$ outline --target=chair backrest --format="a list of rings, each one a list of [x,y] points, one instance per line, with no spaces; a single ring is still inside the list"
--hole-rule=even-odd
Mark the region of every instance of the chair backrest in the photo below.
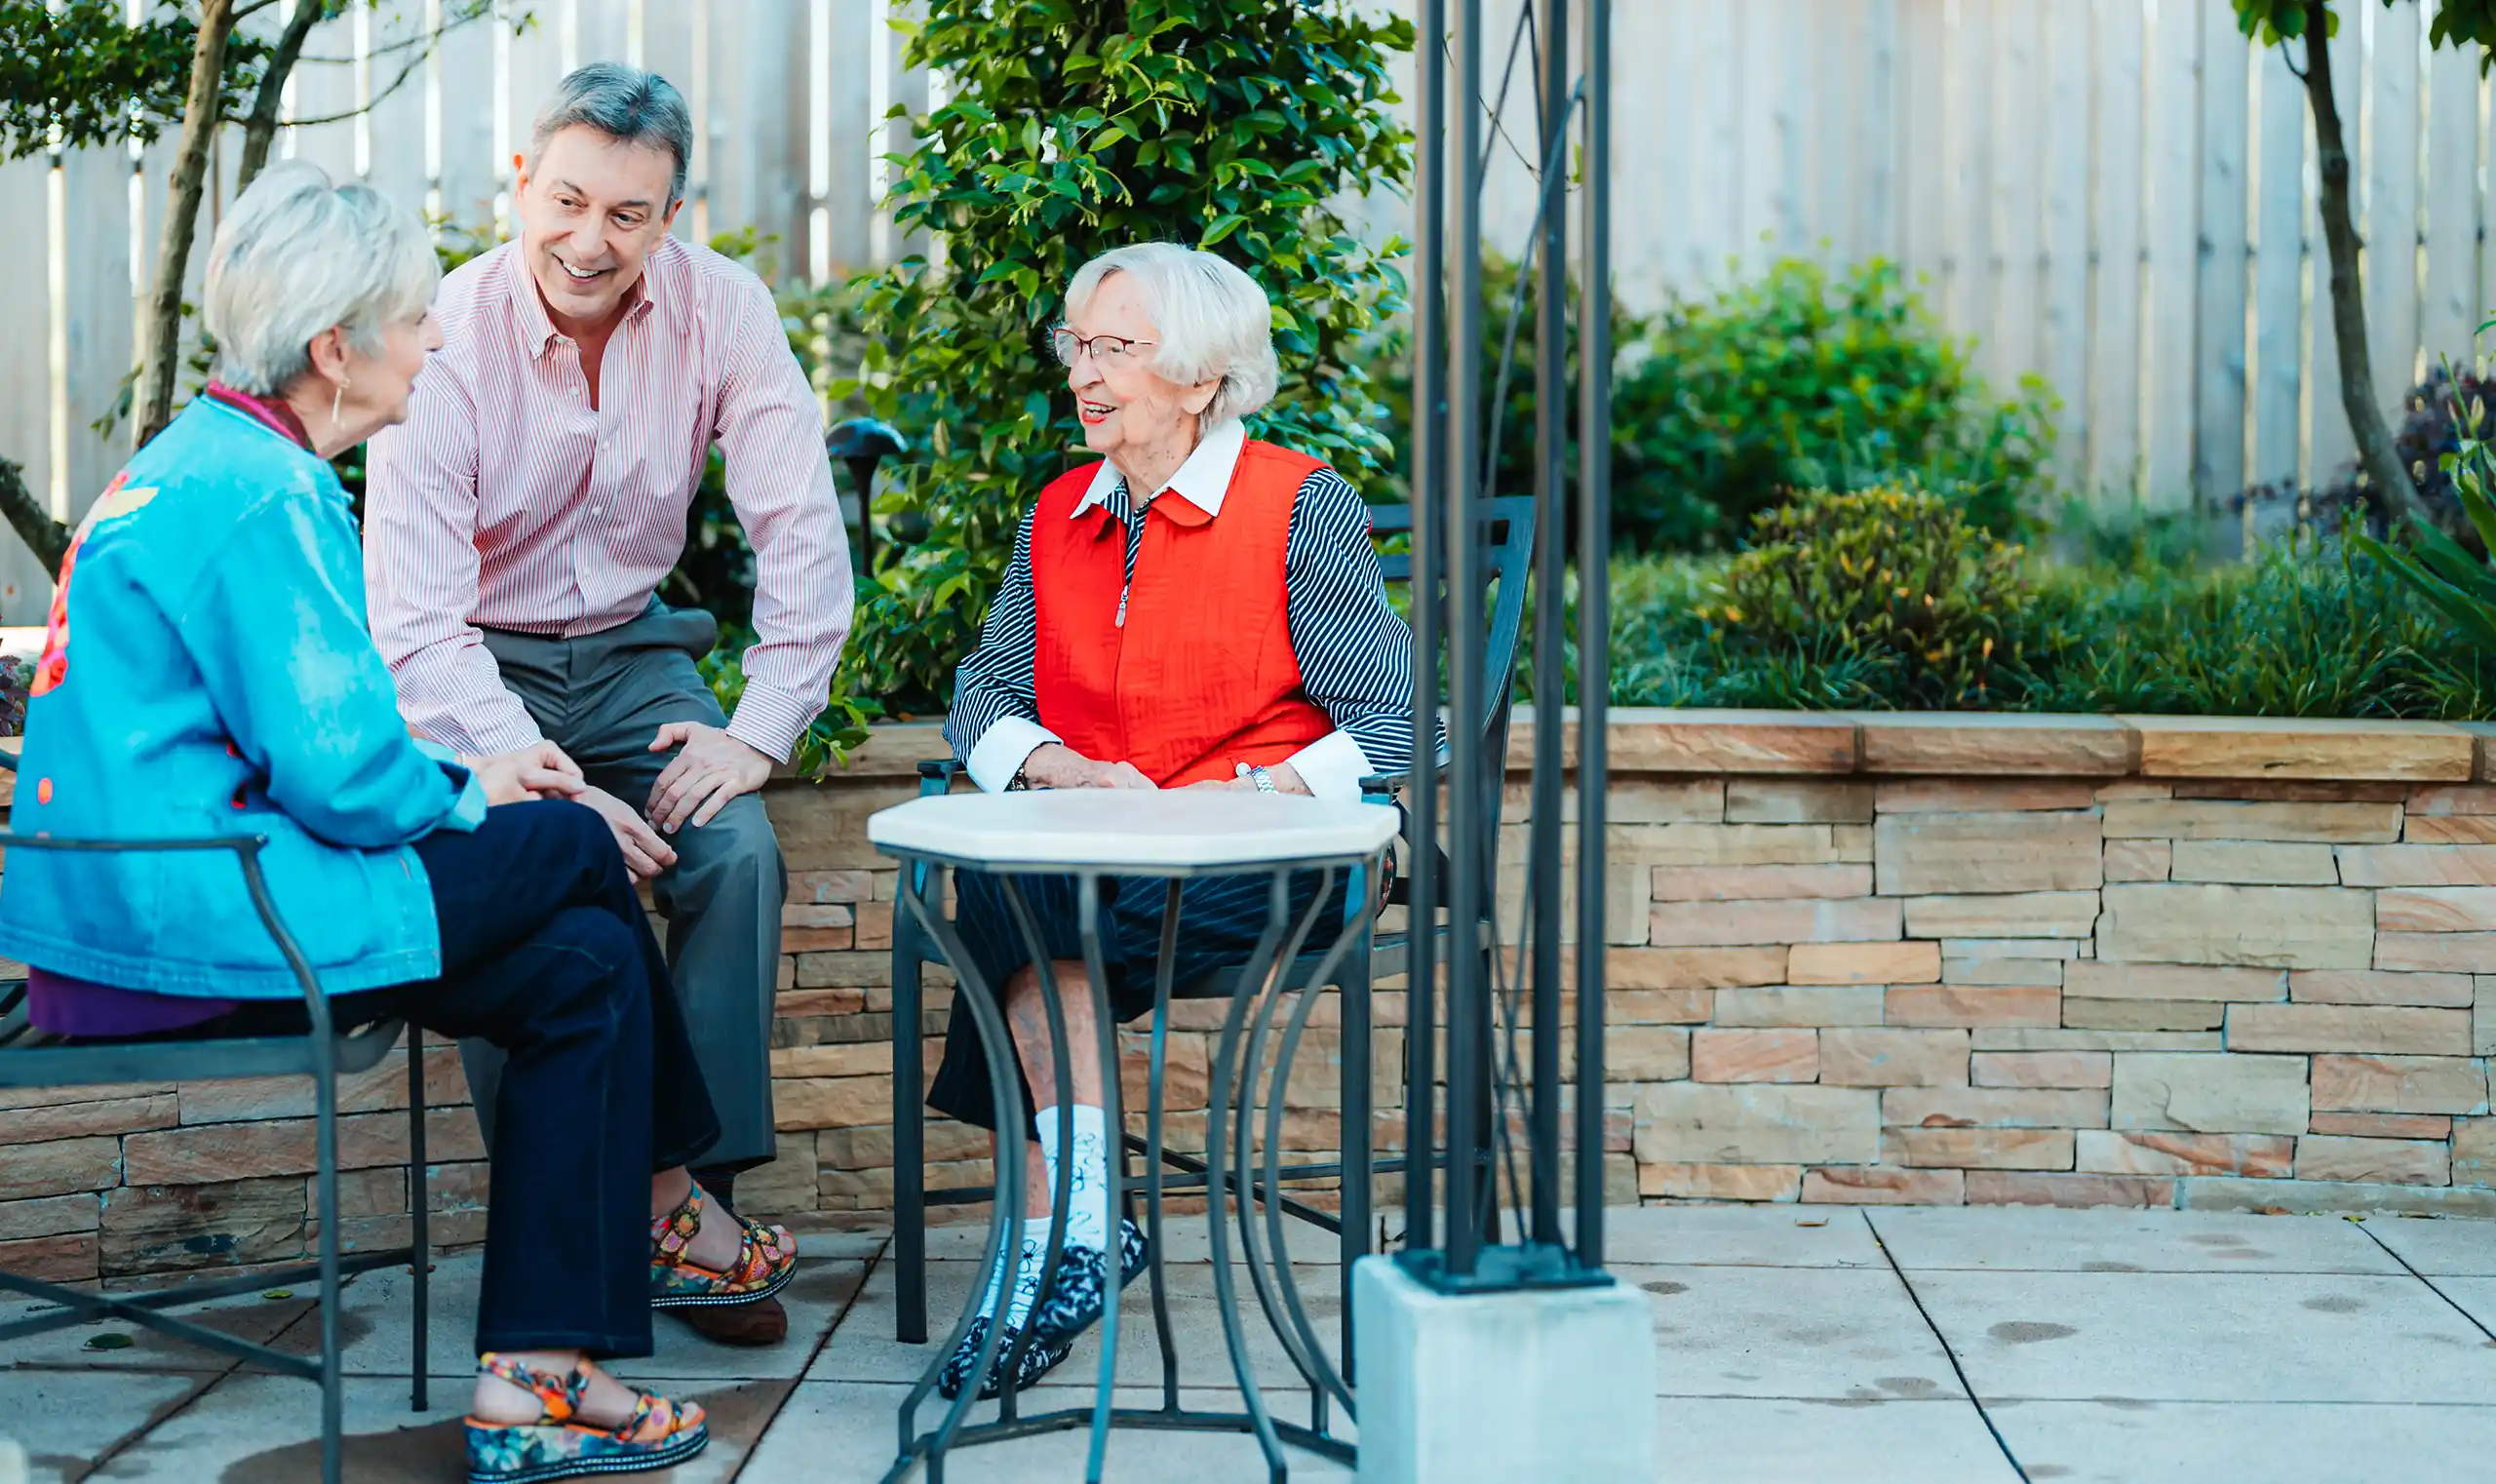
[[[1488,756],[1495,760],[1504,758],[1529,569],[1532,566],[1537,521],[1536,501],[1527,495],[1501,495],[1475,501],[1474,517],[1483,546],[1482,580],[1489,599],[1482,680],[1483,715],[1479,721]],[[1408,504],[1369,506],[1374,535],[1411,531],[1413,508]],[[1414,559],[1407,551],[1381,554],[1382,574],[1389,582],[1412,582]],[[1501,790],[1493,790],[1489,799],[1495,826]]]

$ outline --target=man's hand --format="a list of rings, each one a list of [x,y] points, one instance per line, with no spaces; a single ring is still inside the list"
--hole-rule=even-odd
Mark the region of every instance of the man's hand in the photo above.
[[[624,801],[595,787],[582,787],[575,796],[578,801],[596,810],[606,822],[636,881],[648,880],[676,863],[676,853],[640,814]]]
[[[504,754],[460,760],[479,779],[490,806],[545,798],[569,798],[578,795],[584,787],[582,769],[555,744],[543,741]]]
[[[1310,796],[1312,792],[1304,779],[1288,762],[1268,766],[1267,770],[1278,793]],[[1186,786],[1190,789],[1218,790],[1240,792],[1260,792],[1253,778],[1244,772],[1231,779],[1209,779]]]
[[[773,760],[722,728],[695,722],[674,722],[661,726],[648,750],[653,753],[682,748],[656,780],[647,804],[648,819],[670,835],[688,821],[697,828],[707,825],[731,799],[760,790],[769,778]]]
[[[1025,761],[1023,773],[1034,788],[1155,790],[1157,786],[1129,762],[1104,762],[1089,759],[1061,744],[1047,743],[1034,750]]]

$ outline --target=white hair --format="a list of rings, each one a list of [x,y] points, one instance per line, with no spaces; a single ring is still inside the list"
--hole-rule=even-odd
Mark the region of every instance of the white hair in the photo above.
[[[241,392],[275,396],[311,369],[310,342],[333,327],[341,330],[367,355],[380,354],[386,325],[418,314],[430,301],[440,276],[438,260],[419,220],[364,184],[333,185],[325,172],[308,162],[291,161],[270,165],[235,202],[215,234],[206,273],[203,323],[217,346],[215,376]]]
[[[1158,241],[1122,247],[1094,257],[1075,273],[1066,293],[1068,317],[1080,317],[1103,282],[1120,272],[1133,275],[1158,338],[1151,365],[1160,375],[1185,386],[1220,378],[1221,385],[1202,416],[1206,425],[1246,416],[1265,407],[1276,393],[1279,371],[1271,335],[1271,307],[1266,293],[1246,272],[1216,254]]]

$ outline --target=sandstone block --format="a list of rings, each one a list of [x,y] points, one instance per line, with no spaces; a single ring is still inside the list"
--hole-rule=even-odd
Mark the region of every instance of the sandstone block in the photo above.
[[[2179,781],[2172,788],[2173,797],[2180,799],[2209,799],[2310,802],[2380,802],[2405,803],[2411,787],[2398,782],[2280,779],[2204,779]]]
[[[129,1099],[177,1092],[177,1083],[122,1083],[62,1087],[23,1088],[0,1088],[0,1111],[49,1107],[73,1103]]]
[[[2008,957],[1965,958],[1947,957],[1946,948],[1940,970],[1940,982],[1953,985],[1982,985],[2059,989],[2064,981],[2066,959]]]
[[[2496,786],[2480,784],[2435,785],[2413,787],[2407,794],[2407,813],[2413,817],[2444,817],[2474,815],[2496,815]]]
[[[2084,780],[2042,778],[1922,777],[1885,780],[1876,785],[1875,801],[1880,814],[1938,813],[1984,814],[2045,810],[2077,811],[2094,809],[2096,787]]]
[[[1630,776],[1612,779],[1606,801],[1606,822],[1616,825],[1692,821],[1722,822],[1726,788],[1725,779],[1660,779]],[[1503,787],[1501,817],[1507,821],[1527,822],[1533,817],[1531,782],[1513,777]],[[1562,822],[1573,824],[1580,818],[1574,771],[1561,800]]]
[[[1806,898],[1836,899],[1871,896],[1874,873],[1862,865],[1827,864],[1808,866],[1744,866],[1706,868],[1656,867],[1652,873],[1653,899],[1665,902],[1696,902]]]
[[[882,1123],[888,1126],[893,1116],[893,1079],[889,1074],[879,1075],[832,1077],[795,1077],[779,1079],[774,1084],[775,1127],[783,1132]]]
[[[2061,996],[2052,986],[1935,985],[1892,985],[1886,991],[1885,1023],[1911,1027],[2052,1026],[2059,1024]]]
[[[113,1271],[165,1271],[269,1263],[304,1253],[307,1181],[280,1176],[209,1185],[136,1186],[113,1191],[103,1203],[100,1233],[104,1266]]]
[[[2329,844],[2220,840],[2182,840],[2174,842],[2168,879],[2181,882],[2287,885],[2337,885],[2339,879],[2333,850]]]
[[[1918,1127],[1884,1129],[1884,1150],[1908,1167],[1949,1167],[1970,1170],[1998,1169],[2070,1170],[2074,1156],[2074,1134],[2068,1130]]]
[[[2369,779],[2423,783],[2470,781],[2475,760],[2474,738],[2457,726],[2432,722],[2406,722],[2273,718],[2123,716],[2120,720],[2139,734],[2139,772],[2148,777],[2249,779]]]
[[[798,955],[798,986],[802,989],[837,988],[879,988],[888,990],[891,986],[891,955],[887,952],[856,951],[809,951]],[[930,964],[931,971],[939,966]]]
[[[121,1141],[113,1136],[94,1136],[56,1141],[9,1146],[5,1158],[0,1156],[0,1199],[18,1199],[103,1190],[121,1184],[120,1156]]]
[[[2474,1003],[2474,986],[2470,975],[2451,973],[2409,973],[2369,970],[2300,970],[2289,973],[2289,996],[2293,1001],[2319,1003],[2406,1005],[2469,1008]]]
[[[1834,842],[1833,827],[1822,824],[1711,824],[1691,822],[1653,826],[1618,826],[1609,833],[1608,847],[1614,865],[1642,864],[1651,867],[1683,867],[1796,865],[1829,864],[1843,859]]]
[[[2222,1027],[2226,1006],[2215,1002],[2132,999],[2108,1000],[2072,996],[2062,1000],[2062,1022],[2068,1028],[2142,1032],[2214,1031]]]
[[[1608,950],[1604,962],[1606,982],[1612,990],[1698,991],[1738,986],[1782,984],[1788,952],[1783,945],[1723,948],[1632,948]]]
[[[1612,711],[1611,765],[1624,772],[1760,774],[1798,773],[1809,775],[1845,774],[1855,769],[1857,729],[1851,718],[1771,710],[1622,708]],[[1512,736],[1511,759],[1517,754],[1517,740]]]
[[[1613,1081],[1630,1082],[1670,1080],[1690,1076],[1692,1068],[1691,1032],[1673,1027],[1607,1024],[1604,1029],[1606,1076]]]
[[[2484,1219],[2496,1216],[2496,1191],[2357,1182],[2255,1181],[2230,1177],[2207,1177],[2177,1181],[2177,1205],[2183,1209],[2278,1213],[2369,1211],[2424,1216]]]
[[[1961,1170],[1842,1166],[1808,1170],[1804,1177],[1801,1199],[1808,1203],[1951,1205],[1963,1203],[1966,1176]]]
[[[1873,828],[1880,893],[1896,896],[2090,890],[2102,882],[2102,857],[2098,822],[2093,814],[2046,812],[1965,814],[1882,813]]]
[[[2215,1033],[2121,1032],[2079,1029],[1981,1028],[1971,1031],[1972,1049],[1982,1051],[2218,1052],[2223,1049],[2223,1037]]]
[[[2451,1177],[2454,1185],[2496,1186],[2496,1116],[2457,1119],[2451,1138]]]
[[[1658,947],[1868,941],[1899,938],[1899,905],[1892,899],[1863,898],[1844,901],[1803,900],[1658,904],[1652,913],[1650,942]]]
[[[2285,1135],[2202,1134],[2139,1130],[2084,1130],[2077,1133],[2076,1169],[2082,1172],[2137,1176],[2236,1175],[2262,1178],[2284,1178],[2290,1176],[2297,1140]]]
[[[174,1094],[159,1094],[140,1098],[60,1104],[12,1112],[0,1117],[0,1146],[58,1141],[173,1126],[178,1119],[178,1101]]]
[[[2127,999],[2239,1001],[2281,1000],[2286,994],[2284,976],[2277,969],[2098,960],[2074,962],[2067,967],[2064,984],[2067,995],[2089,999]]]
[[[853,905],[844,903],[785,904],[780,912],[784,934],[797,929],[825,929],[853,927],[856,921],[856,915]],[[792,953],[796,949],[783,943]]]
[[[2108,1120],[2108,1093],[2102,1089],[2024,1089],[1937,1086],[1895,1088],[1883,1095],[1882,1115],[1885,1126],[1937,1128],[1996,1127],[2010,1128],[2104,1128]]]
[[[1679,1025],[1706,1023],[1714,1011],[1715,992],[1700,990],[1624,990],[1616,988],[1608,992],[1604,1002],[1607,1025]]]
[[[2328,1055],[2314,1056],[2311,1076],[2313,1105],[2316,1109],[2405,1113],[2476,1114],[2488,1112],[2487,1074],[2483,1063],[2463,1056]]]
[[[791,904],[863,903],[874,900],[874,875],[866,870],[811,870],[790,872],[786,901]]]
[[[2386,889],[2376,894],[2378,930],[2386,932],[2481,932],[2496,930],[2496,887],[2447,886]]]
[[[2028,1052],[1976,1052],[1971,1057],[1970,1081],[1977,1087],[2023,1088],[2110,1088],[2112,1083],[2112,1053],[2093,1051],[2032,1051]]]
[[[1716,992],[1715,1024],[1728,1027],[1786,1027],[1873,1026],[1884,1023],[1884,992],[1879,986],[1803,985],[1729,989]]]
[[[2310,1108],[2306,1059],[2294,1056],[2258,1056],[2232,1051],[2218,1054],[2119,1053],[2114,1059],[2111,1123],[2117,1129],[2157,1129],[2213,1133],[2303,1134]]]
[[[2496,976],[2474,976],[2475,996],[2473,1014],[2473,1055],[2496,1056]]]
[[[100,1214],[100,1196],[90,1191],[71,1194],[0,1202],[0,1241],[20,1240],[98,1230]]]
[[[1823,1085],[1895,1087],[1964,1084],[1968,1076],[1970,1053],[1965,1030],[1833,1029],[1819,1034],[1819,1076]]]
[[[891,1073],[893,1069],[892,1047],[887,1039],[864,1042],[817,1044],[771,1051],[768,1064],[773,1077],[840,1077]]]
[[[1879,1094],[1872,1090],[1785,1084],[1714,1084],[1682,1082],[1652,1085],[1637,1093],[1635,1150],[1639,1163],[1874,1164],[1880,1159]]]
[[[2103,830],[2108,839],[2164,839],[2176,840],[2229,840],[2300,841],[2348,844],[2391,843],[2398,839],[2402,815],[2398,803],[2253,801],[2177,799],[2110,801],[2104,804]]]
[[[99,1277],[98,1239],[95,1233],[68,1233],[24,1240],[0,1240],[0,1269],[33,1279],[63,1284],[92,1284]]]
[[[2496,845],[2346,845],[2337,851],[2344,885],[2378,887],[2451,884],[2496,885]]]
[[[2411,816],[2404,822],[2404,842],[2423,844],[2471,844],[2481,845],[2496,843],[2496,820],[2483,816],[2425,817]]]
[[[2367,892],[2325,888],[2170,884],[2111,884],[2103,890],[2105,913],[2097,933],[2100,959],[2300,968],[2364,968],[2372,965],[2374,946],[2373,907]]]
[[[2441,1141],[2411,1141],[2309,1135],[2298,1140],[2293,1173],[2298,1180],[2368,1182],[2406,1185],[2441,1186],[2450,1184],[2450,1152]]]
[[[2134,755],[2131,731],[2113,718],[2096,715],[1923,713],[1880,712],[1861,716],[1862,767],[1868,771],[1889,773],[2120,775],[2131,771]]]
[[[1733,778],[1726,784],[1725,818],[1732,823],[1827,824],[1869,824],[1874,816],[1874,793],[1872,784],[1849,781],[1762,778]]]
[[[1966,1195],[1968,1204],[2050,1206],[2078,1208],[2112,1207],[2158,1209],[2171,1207],[2177,1199],[2176,1183],[2173,1179],[2087,1174],[2035,1174],[1971,1170],[1968,1177]]]
[[[2172,842],[2162,839],[2108,839],[2104,844],[2103,875],[2105,881],[2162,881],[2168,879],[2172,860]]]
[[[2452,1136],[2455,1119],[2445,1115],[2396,1113],[2317,1112],[2311,1115],[2310,1133],[2372,1138],[2447,1140]]]
[[[2468,1056],[2471,1042],[2471,1016],[2457,1009],[2315,1004],[2233,1005],[2228,1010],[2227,1043],[2232,1051],[2367,1052],[2434,1056]]]
[[[1880,943],[1801,943],[1792,948],[1786,978],[1791,985],[1877,985],[1901,982],[1922,983],[1937,979],[1942,965],[1939,944],[1929,941],[1894,941]]]
[[[1922,938],[2013,938],[2083,939],[2094,932],[2099,909],[2099,894],[2091,891],[2059,891],[1994,895],[1953,895],[1907,898],[1905,902],[1906,935]]]
[[[1870,825],[1839,825],[1831,827],[1832,846],[1839,860],[1850,863],[1871,864],[1874,859],[1873,831]]]
[[[1797,1198],[1803,1173],[1798,1165],[1658,1163],[1638,1166],[1638,1191],[1643,1196],[1714,1201],[1789,1202]]]
[[[1812,1082],[1818,1075],[1818,1033],[1809,1029],[1701,1029],[1692,1034],[1691,1074],[1700,1082]]]
[[[2093,956],[2093,945],[2086,939],[2001,938],[1943,938],[1941,943],[1944,959],[1989,960],[1998,959],[2069,961]]]
[[[2155,800],[2174,797],[2176,790],[2174,784],[2132,777],[2115,779],[2099,784],[2094,796],[2099,803],[2115,801]]]
[[[2422,933],[2388,932],[2377,934],[2373,966],[2382,970],[2470,973],[2496,971],[2496,932],[2443,932]]]

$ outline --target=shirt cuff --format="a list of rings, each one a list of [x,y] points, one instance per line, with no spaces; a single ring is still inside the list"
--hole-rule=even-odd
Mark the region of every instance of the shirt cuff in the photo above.
[[[981,789],[990,793],[1003,793],[1030,755],[1040,746],[1063,741],[1058,735],[1043,726],[1020,717],[1001,717],[988,727],[965,761],[968,772]]]
[[[1315,798],[1331,801],[1361,802],[1361,781],[1376,772],[1351,733],[1338,729],[1293,755],[1288,761]]]
[[[789,762],[800,737],[824,707],[822,701],[809,701],[795,693],[749,681],[726,731],[779,762]]]
[[[471,769],[457,761],[449,748],[428,739],[418,738],[413,741],[418,751],[437,763],[446,775],[459,787],[459,793],[448,812],[436,822],[434,830],[460,833],[474,833],[485,821],[488,804],[481,778]]]

